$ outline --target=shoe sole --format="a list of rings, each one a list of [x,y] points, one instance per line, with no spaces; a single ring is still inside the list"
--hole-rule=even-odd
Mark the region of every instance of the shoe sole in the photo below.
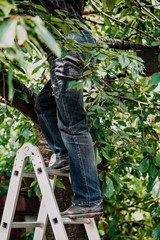
[[[64,166],[66,167],[58,168],[56,169],[58,170],[66,171],[70,171],[70,170],[69,166]]]
[[[62,218],[92,218],[101,217],[103,214],[103,212],[99,212],[95,213],[91,213],[81,214],[67,215],[62,215]]]
[[[54,170],[66,171],[70,171],[70,170],[69,166],[65,166],[60,168],[55,168],[51,166],[50,168]]]

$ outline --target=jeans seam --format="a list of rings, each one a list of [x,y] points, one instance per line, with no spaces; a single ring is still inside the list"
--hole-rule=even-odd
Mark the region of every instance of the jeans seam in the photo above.
[[[87,186],[86,178],[84,173],[85,171],[84,172],[84,167],[81,160],[81,154],[78,144],[78,140],[75,135],[74,137],[73,135],[73,138],[75,142],[75,144],[77,144],[79,155],[80,168],[83,176],[83,181],[85,185],[85,187],[87,191],[88,197],[87,198],[88,204],[90,201],[90,195],[89,190]]]
[[[87,206],[85,205],[91,206],[102,203],[104,201],[102,200],[92,201],[87,204],[86,203],[86,202],[81,201],[77,200],[73,200],[73,204],[81,206]]]

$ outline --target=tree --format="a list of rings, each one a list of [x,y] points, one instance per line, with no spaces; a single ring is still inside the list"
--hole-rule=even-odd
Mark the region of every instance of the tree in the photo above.
[[[37,94],[47,80],[49,75],[48,66],[45,59],[45,46],[51,48],[56,54],[60,55],[60,47],[64,57],[66,50],[81,51],[82,49],[91,53],[91,59],[83,63],[86,68],[84,74],[86,80],[70,84],[71,88],[77,88],[84,87],[84,99],[91,133],[94,141],[95,153],[104,200],[103,206],[104,210],[104,217],[99,220],[99,231],[103,239],[160,239],[160,234],[159,215],[160,217],[159,200],[160,195],[159,188],[160,183],[159,178],[160,163],[159,142],[159,105],[159,90],[158,85],[160,81],[159,62],[160,29],[159,25],[160,19],[159,3],[155,0],[149,1],[125,0],[127,1],[90,0],[85,7],[84,18],[91,28],[91,32],[96,40],[96,47],[86,44],[80,45],[73,41],[64,39],[59,28],[66,35],[73,29],[78,32],[78,28],[87,28],[83,24],[70,18],[65,12],[60,12],[67,17],[63,23],[46,13],[44,9],[27,1],[16,1],[20,6],[18,11],[14,2],[1,1],[0,45],[2,49],[0,53],[1,69],[0,81],[1,111],[0,119],[1,127],[1,145],[6,148],[2,152],[0,168],[2,172],[6,168],[10,173],[16,149],[26,141],[30,141],[37,145],[37,139],[35,133],[34,122],[39,136],[40,132],[36,116],[34,112],[34,102]],[[15,131],[11,141],[11,133],[2,131],[6,127]],[[5,164],[2,160],[10,148],[13,152],[6,158]],[[39,138],[43,153],[47,145]],[[90,68],[89,63],[96,59],[95,68]],[[45,157],[51,154],[48,148]],[[87,238],[79,234],[81,240]],[[54,39],[48,33],[52,32]],[[15,139],[17,145],[14,147]],[[74,239],[74,235],[69,238]]]

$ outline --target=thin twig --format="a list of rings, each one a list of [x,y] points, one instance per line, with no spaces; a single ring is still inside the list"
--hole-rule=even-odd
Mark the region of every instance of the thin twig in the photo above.
[[[106,17],[110,19],[112,21],[116,22],[117,24],[127,26],[127,24],[121,21],[111,17],[111,16],[102,11],[99,7],[98,8],[93,0],[89,0],[91,3],[96,9],[96,10]],[[130,28],[136,30],[136,31],[142,33],[140,34],[145,34],[143,35],[147,36],[149,35],[144,32],[132,26],[130,26]],[[155,40],[155,38],[151,36],[148,36],[151,38]]]
[[[160,20],[153,14],[144,6],[136,0],[134,1],[146,12],[151,16],[158,22],[160,23]]]
[[[125,139],[123,138],[117,133],[113,130],[107,126],[104,127],[106,128],[116,135],[117,136],[122,139],[125,143],[129,144],[129,142]]]
[[[153,227],[143,222],[137,221],[124,221],[118,225],[120,226],[124,224],[129,223],[141,225],[144,225],[152,229],[153,229]]]

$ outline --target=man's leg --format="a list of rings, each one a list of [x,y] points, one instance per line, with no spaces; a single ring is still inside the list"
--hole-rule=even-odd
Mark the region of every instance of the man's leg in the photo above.
[[[54,168],[60,168],[68,166],[68,152],[65,146],[64,145],[59,129],[57,125],[57,112],[56,114],[57,109],[55,100],[53,94],[52,96],[51,82],[49,81],[44,87],[40,94],[39,95],[36,100],[35,106],[35,110],[37,114],[40,126],[43,133],[51,149],[56,155],[57,162],[56,163],[56,167],[54,164]]]
[[[64,216],[75,217],[82,215],[81,209],[87,209],[88,213],[92,213],[89,211],[94,211],[95,215],[103,212],[99,205],[102,201],[101,192],[100,190],[98,177],[94,154],[93,144],[88,128],[87,124],[86,115],[83,105],[83,91],[82,89],[78,91],[75,89],[68,90],[68,83],[73,80],[78,80],[82,78],[83,74],[83,69],[78,67],[79,60],[76,54],[69,52],[66,57],[62,59],[54,58],[49,59],[51,71],[51,77],[52,87],[58,111],[58,124],[64,144],[68,152],[70,163],[71,182],[74,195],[73,204],[76,205],[76,208],[74,207],[67,212],[63,213]],[[97,205],[97,211],[92,207]],[[76,210],[80,213],[75,213]],[[92,208],[86,208],[90,206]],[[83,214],[86,218],[86,215]],[[77,210],[77,206],[79,207]],[[72,216],[71,211],[73,214]]]

